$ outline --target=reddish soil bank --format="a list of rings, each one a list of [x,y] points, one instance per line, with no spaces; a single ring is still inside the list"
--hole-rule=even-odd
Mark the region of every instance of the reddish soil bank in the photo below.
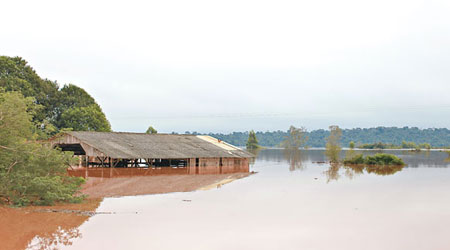
[[[200,188],[218,183],[225,179],[239,179],[249,175],[252,173],[233,173],[235,174],[223,175],[180,175],[174,176],[170,175],[154,176],[141,176],[129,177],[107,178],[89,177],[87,182],[83,186],[82,193],[88,195],[89,199],[107,197],[128,196],[150,194],[157,194],[173,192],[187,192],[196,190]]]

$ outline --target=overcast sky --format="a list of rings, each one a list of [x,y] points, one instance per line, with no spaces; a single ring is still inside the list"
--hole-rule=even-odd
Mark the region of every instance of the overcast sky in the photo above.
[[[56,80],[61,84],[73,83],[87,90],[99,103],[116,131],[145,131],[150,124],[162,132],[178,131],[221,132],[256,130],[287,130],[289,125],[304,126],[311,130],[336,124],[346,128],[384,126],[450,127],[450,1],[380,0],[376,1],[348,0],[282,1],[229,1],[185,1],[91,1],[16,1],[2,1],[0,19],[0,55],[21,56],[44,78]]]

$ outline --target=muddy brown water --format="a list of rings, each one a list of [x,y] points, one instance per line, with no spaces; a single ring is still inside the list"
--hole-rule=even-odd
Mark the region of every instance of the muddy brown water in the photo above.
[[[105,213],[92,216],[77,228],[77,233],[65,240],[71,244],[60,243],[57,248],[66,249],[257,249],[387,249],[450,249],[450,167],[446,152],[428,152],[414,153],[406,151],[391,151],[406,161],[407,166],[389,170],[363,167],[349,167],[319,163],[326,161],[321,150],[286,152],[282,150],[262,150],[249,170],[258,173],[225,185],[220,188],[206,191],[135,196],[116,198],[105,198],[96,211]],[[38,239],[29,245],[37,249]],[[363,151],[371,155],[377,151]]]

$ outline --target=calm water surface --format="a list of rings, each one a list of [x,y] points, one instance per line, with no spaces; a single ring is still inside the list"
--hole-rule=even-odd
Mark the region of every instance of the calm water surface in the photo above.
[[[81,236],[72,240],[72,246],[60,246],[64,249],[254,249],[384,249],[450,249],[450,171],[447,154],[440,152],[413,153],[404,151],[391,151],[407,161],[407,167],[388,170],[343,167],[320,163],[326,160],[321,150],[294,152],[285,152],[281,150],[262,150],[250,170],[258,173],[223,186],[214,190],[105,199],[97,210],[101,212],[112,212],[116,214],[102,214],[92,217],[79,228]],[[371,154],[375,151],[364,151]]]

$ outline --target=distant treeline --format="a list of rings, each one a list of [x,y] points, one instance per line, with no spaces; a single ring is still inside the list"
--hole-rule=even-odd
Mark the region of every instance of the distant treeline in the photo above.
[[[390,145],[390,149],[395,147],[402,148],[405,146],[405,142],[412,142],[416,145],[424,145],[428,143],[433,147],[446,147],[450,146],[450,130],[446,128],[440,128],[420,129],[416,127],[405,127],[401,128],[393,127],[379,127],[375,128],[365,128],[343,129],[341,144],[347,147],[351,141],[355,142],[357,146],[363,147],[365,145],[381,143],[385,145]],[[261,146],[272,147],[278,147],[288,134],[287,131],[279,131],[269,132],[256,132],[256,136]],[[248,138],[248,132],[234,132],[229,134],[211,133],[209,135],[238,146],[245,146]],[[327,130],[321,129],[307,132],[308,140],[306,145],[310,147],[325,147],[326,139],[331,133]]]

